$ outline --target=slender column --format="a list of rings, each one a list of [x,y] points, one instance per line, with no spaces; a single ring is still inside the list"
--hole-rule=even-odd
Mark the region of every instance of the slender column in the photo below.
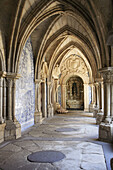
[[[61,91],[62,93],[61,92],[62,100],[62,107],[66,109],[66,85],[62,85],[61,87]]]
[[[92,84],[92,104],[96,104],[96,97],[95,90],[95,86],[96,85]]]
[[[99,128],[99,139],[103,141],[112,142],[113,140],[113,131],[112,116],[113,112],[112,114],[113,104],[112,106],[113,97],[112,99],[113,93],[112,86],[113,82],[112,84],[113,76],[112,78],[113,71],[113,67],[106,67],[108,68],[104,68],[100,70],[100,74],[101,72],[103,76],[104,94],[104,115],[103,120],[100,125]]]
[[[4,77],[3,86],[3,115],[5,122],[6,120],[6,81]]]
[[[110,112],[111,114],[110,115],[112,119],[113,122],[113,70],[111,73],[111,107]]]
[[[101,87],[101,83],[99,83],[99,111],[103,110],[102,109],[102,94]]]
[[[3,78],[1,76],[0,81],[0,124],[4,123],[3,114]]]
[[[106,80],[106,79],[104,79],[104,117],[105,117],[105,119],[106,121],[110,119],[110,81],[108,79]],[[107,75],[106,75],[107,76]],[[108,81],[107,81],[108,80]]]
[[[102,81],[101,84],[101,94],[102,102],[101,100],[102,106],[102,112],[104,112],[104,85]]]
[[[39,111],[38,110],[38,84],[39,83],[35,82],[35,112]]]
[[[8,98],[7,103],[7,107],[8,115],[7,119],[10,120],[12,120],[12,79],[8,78],[6,78],[7,86],[6,84],[7,90],[7,98],[8,96],[7,100]]]
[[[89,97],[88,88],[88,84],[84,84],[84,111],[89,111]]]
[[[16,98],[15,100],[16,88],[16,79],[13,79],[12,82],[12,117],[14,122],[16,122],[17,121],[15,115],[15,102]]]
[[[41,80],[37,80],[35,83],[35,107],[34,120],[35,123],[39,123],[37,122],[41,123],[42,119],[41,105]]]
[[[51,105],[50,104],[50,88],[51,82],[47,82],[48,94],[48,104],[47,102],[48,108],[47,115],[49,118],[51,113],[49,112],[51,112],[50,109]]]
[[[99,83],[96,83],[96,90],[97,96],[96,94],[97,100],[97,106],[99,109]]]
[[[47,117],[46,103],[46,83],[44,82],[42,82],[42,111],[43,117]]]

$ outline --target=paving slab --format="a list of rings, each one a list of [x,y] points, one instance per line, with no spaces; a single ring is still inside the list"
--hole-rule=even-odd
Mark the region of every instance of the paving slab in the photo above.
[[[70,112],[66,114],[60,114],[56,115],[52,118],[45,119],[42,125],[35,125],[23,133],[22,137],[16,140],[13,140],[3,144],[0,147],[0,168],[4,170],[82,170],[80,169],[87,170],[106,170],[105,156],[103,150],[102,145],[96,141],[98,141],[98,127],[96,124],[95,118],[92,117],[93,115],[89,113],[83,113],[85,112]],[[28,156],[36,152],[44,152],[48,150],[52,150],[56,152],[60,152],[65,155],[65,158],[61,159],[57,162],[50,163],[48,160],[46,163],[30,162],[27,160]],[[48,156],[51,157],[52,155]]]

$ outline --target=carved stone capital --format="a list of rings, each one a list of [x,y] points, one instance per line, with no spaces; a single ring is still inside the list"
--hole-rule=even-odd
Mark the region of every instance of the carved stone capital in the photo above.
[[[105,68],[99,70],[99,71],[102,75],[103,77],[103,82],[106,83],[113,83],[113,67],[107,67]]]

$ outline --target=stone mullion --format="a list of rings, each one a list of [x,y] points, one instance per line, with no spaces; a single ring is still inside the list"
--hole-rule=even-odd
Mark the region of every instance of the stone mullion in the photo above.
[[[1,76],[0,81],[0,124],[4,123],[3,114],[3,78]]]

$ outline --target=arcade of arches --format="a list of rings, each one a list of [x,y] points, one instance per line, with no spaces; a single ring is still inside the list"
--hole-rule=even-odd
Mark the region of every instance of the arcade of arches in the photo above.
[[[86,112],[93,112],[95,117],[99,117],[99,139],[103,141],[113,142],[113,81],[113,0],[43,0],[9,0],[4,0],[0,2],[0,142],[21,137],[21,132],[37,123],[41,123],[45,117],[53,117],[58,108],[69,109],[80,109]]]

